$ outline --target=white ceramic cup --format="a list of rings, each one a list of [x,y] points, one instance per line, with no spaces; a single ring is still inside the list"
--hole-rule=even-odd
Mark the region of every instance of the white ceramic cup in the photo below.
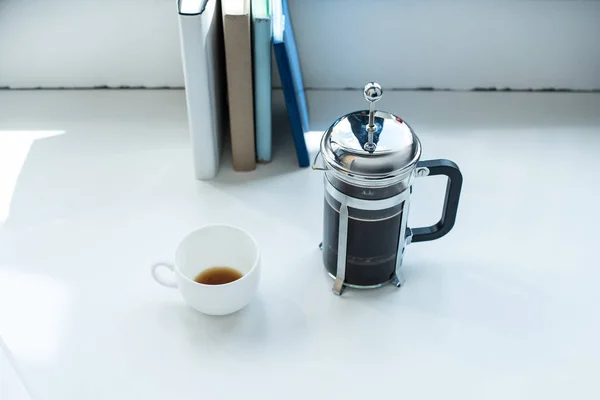
[[[257,244],[251,235],[239,228],[227,225],[209,225],[191,232],[181,241],[176,250],[174,264],[161,262],[152,266],[152,275],[157,282],[167,287],[178,289],[186,303],[195,309],[203,313],[213,315],[226,315],[240,310],[250,303],[257,291],[260,277],[260,256]],[[226,284],[216,285],[209,285],[197,283],[193,280],[205,269],[220,266],[235,268],[244,275],[240,279]],[[157,272],[161,267],[172,271],[174,276],[169,280]]]

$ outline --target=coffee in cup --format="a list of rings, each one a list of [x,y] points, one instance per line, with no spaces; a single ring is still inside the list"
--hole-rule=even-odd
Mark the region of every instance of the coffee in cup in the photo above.
[[[219,267],[212,267],[205,270],[198,274],[194,280],[196,282],[201,284],[212,285],[218,285],[230,283],[235,281],[241,278],[243,274],[237,270],[233,268],[221,266]]]

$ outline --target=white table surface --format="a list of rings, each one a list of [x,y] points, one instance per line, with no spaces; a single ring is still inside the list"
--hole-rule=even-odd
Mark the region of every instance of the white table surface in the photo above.
[[[18,373],[15,368],[15,361],[8,349],[0,339],[0,399],[5,400],[31,400],[25,386],[20,378]]]
[[[193,180],[182,91],[126,91],[0,92],[0,197],[5,211],[0,230],[0,337],[13,356],[19,377],[34,399],[309,399],[313,398],[502,399],[599,399],[598,377],[600,369],[600,254],[600,94],[446,93],[386,92],[378,105],[405,118],[419,135],[424,147],[423,158],[452,158],[463,170],[464,186],[455,230],[438,241],[410,244],[403,267],[406,283],[400,290],[390,286],[371,291],[347,290],[341,298],[331,294],[332,281],[325,275],[317,246],[321,238],[323,193],[321,173],[297,168],[287,128],[277,121],[275,160],[251,173],[233,173],[227,158],[216,181],[200,182]],[[150,277],[149,266],[155,261],[172,259],[176,243],[191,229],[212,222],[234,223],[252,232],[261,247],[264,268],[259,295],[245,310],[227,317],[206,317],[185,306],[176,292],[160,286]],[[364,106],[361,93],[324,91],[308,93],[313,130],[322,130],[339,115]],[[440,214],[444,180],[418,179],[411,208],[410,226],[433,223]],[[278,107],[276,121],[286,118]]]

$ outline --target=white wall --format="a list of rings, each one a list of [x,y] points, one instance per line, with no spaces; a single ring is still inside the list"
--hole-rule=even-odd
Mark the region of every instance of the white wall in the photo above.
[[[0,86],[25,87],[96,86],[100,85],[117,86],[123,85],[138,86],[182,86],[183,76],[181,68],[175,0],[0,0]]]
[[[430,87],[467,89],[481,87],[600,89],[600,1],[557,0],[485,1],[447,0],[428,1],[410,0],[289,0],[306,86],[312,88],[361,87],[366,80],[376,79],[388,88]],[[175,9],[177,0],[0,0],[0,87],[41,87],[140,86],[183,86]]]

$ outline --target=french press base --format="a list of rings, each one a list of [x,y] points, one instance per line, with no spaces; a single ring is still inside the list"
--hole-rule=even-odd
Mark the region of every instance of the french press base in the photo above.
[[[404,283],[400,269],[406,247],[411,243],[437,239],[448,233],[454,226],[462,184],[462,175],[456,164],[445,159],[420,161],[421,151],[420,141],[409,126],[400,118],[387,112],[374,110],[374,103],[380,99],[383,93],[381,88],[376,82],[365,85],[364,96],[370,103],[370,110],[358,111],[339,118],[324,134],[321,141],[320,152],[324,162],[324,167],[317,167],[315,158],[313,169],[324,171],[324,207],[323,240],[320,247],[323,252],[323,262],[328,273],[334,279],[333,292],[340,296],[345,287],[368,289],[380,287],[389,283],[399,287]],[[445,174],[448,178],[442,217],[438,223],[430,227],[412,228],[407,227],[410,201],[414,178]]]
[[[391,284],[397,287],[401,287],[405,282],[404,278],[402,274],[399,270],[394,270],[393,274],[391,275],[390,279],[384,282],[371,285],[362,285],[352,284],[345,282],[343,278],[337,276],[333,273],[328,271],[328,274],[334,282],[332,290],[336,295],[341,295],[345,287],[360,289],[372,289],[379,288],[388,284]],[[319,245],[319,249],[323,251],[323,241]]]

